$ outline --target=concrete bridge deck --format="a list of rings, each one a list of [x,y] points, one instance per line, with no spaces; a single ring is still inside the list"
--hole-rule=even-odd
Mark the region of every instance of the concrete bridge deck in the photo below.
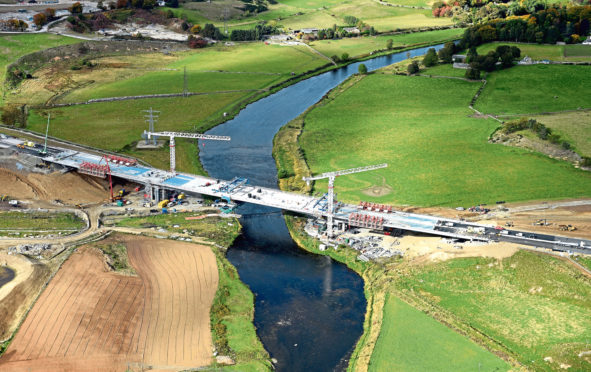
[[[112,176],[145,185],[148,193],[157,201],[162,190],[174,190],[187,193],[206,195],[219,198],[228,197],[233,201],[257,204],[317,217],[327,217],[326,205],[321,198],[300,194],[224,180],[184,173],[173,174],[167,171],[139,165],[129,165],[117,164],[109,163]],[[343,204],[338,209],[334,217],[336,222],[347,223],[352,213],[357,213],[383,219],[382,229],[397,229],[460,239],[491,241],[505,241],[532,246],[544,247],[562,251],[569,251],[591,254],[591,241],[587,240],[512,230],[500,230],[495,227],[433,216],[395,211],[391,213],[363,210],[354,205]],[[47,154],[41,154],[39,146],[18,148],[25,142],[16,138],[7,137],[0,139],[0,147],[11,148],[39,157],[46,162],[58,164],[69,168],[78,170],[84,162],[105,164],[104,160],[99,156],[85,152],[56,147],[47,147]]]

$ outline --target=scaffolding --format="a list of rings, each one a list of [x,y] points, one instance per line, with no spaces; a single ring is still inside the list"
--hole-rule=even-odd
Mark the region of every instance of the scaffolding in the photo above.
[[[383,217],[372,216],[367,214],[357,213],[351,213],[348,218],[348,222],[349,226],[362,227],[367,228],[378,229],[382,229],[384,221]]]

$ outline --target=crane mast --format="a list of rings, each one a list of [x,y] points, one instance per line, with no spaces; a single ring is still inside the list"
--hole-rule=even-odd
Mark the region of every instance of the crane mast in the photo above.
[[[202,134],[197,133],[175,132],[163,131],[165,132],[146,132],[149,140],[153,136],[170,137],[170,171],[172,174],[176,174],[175,138],[175,137],[188,138],[209,140],[230,141],[232,137],[226,136],[222,136]]]
[[[334,187],[335,177],[340,176],[385,168],[389,165],[384,163],[382,164],[374,165],[343,170],[323,173],[317,176],[303,177],[303,180],[309,185],[311,181],[328,178],[328,193],[327,200],[328,204],[327,213],[327,235],[329,239],[333,237],[333,231],[334,207],[335,202],[334,193]]]

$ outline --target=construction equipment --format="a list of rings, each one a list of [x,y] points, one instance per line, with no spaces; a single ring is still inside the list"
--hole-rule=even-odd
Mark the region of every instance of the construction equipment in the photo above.
[[[559,225],[559,229],[562,231],[576,231],[577,229],[576,227],[569,224],[567,225]]]
[[[354,168],[338,171],[324,173],[316,176],[308,177],[303,177],[303,180],[309,185],[311,181],[328,178],[328,191],[327,202],[328,206],[327,211],[327,235],[329,239],[333,237],[333,221],[335,210],[334,206],[335,202],[334,191],[334,186],[335,178],[339,176],[363,172],[378,169],[385,168],[388,166],[387,163],[376,165]]]
[[[169,200],[165,199],[163,200],[158,203],[158,207],[160,208],[164,208],[169,205]]]
[[[170,171],[172,174],[176,174],[175,167],[176,167],[175,146],[175,137],[188,138],[200,139],[209,140],[230,141],[232,137],[226,136],[209,135],[196,133],[172,132],[144,132],[149,140],[153,136],[161,136],[170,138]]]

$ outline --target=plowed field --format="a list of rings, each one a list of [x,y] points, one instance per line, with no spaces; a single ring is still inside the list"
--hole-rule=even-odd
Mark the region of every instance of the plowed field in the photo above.
[[[215,257],[209,248],[192,244],[137,237],[118,237],[126,242],[131,263],[138,273],[138,277],[125,276],[108,271],[101,252],[97,248],[85,247],[73,254],[56,275],[29,314],[6,353],[0,360],[0,371],[36,371],[137,370],[148,368],[160,370],[176,370],[207,365],[211,362],[212,346],[209,311],[218,284],[218,275]]]

